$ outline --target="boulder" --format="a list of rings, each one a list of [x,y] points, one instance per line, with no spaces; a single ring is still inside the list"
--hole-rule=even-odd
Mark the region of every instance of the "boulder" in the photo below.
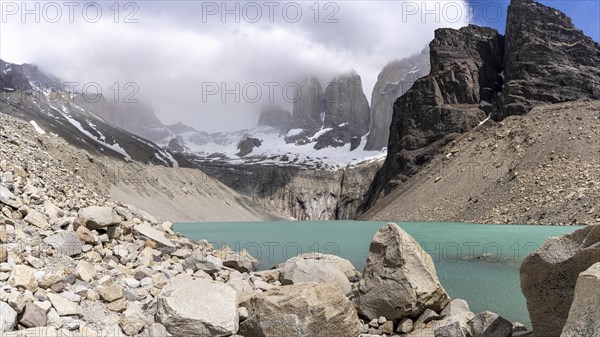
[[[199,250],[195,250],[191,256],[185,259],[182,265],[186,269],[191,269],[194,271],[201,270],[209,274],[213,274],[217,272],[222,269],[223,265],[222,260],[214,256]]]
[[[464,330],[461,326],[459,322],[455,321],[446,321],[448,322],[443,322],[435,324],[433,329],[435,337],[468,337]]]
[[[174,244],[168,239],[166,237],[164,233],[154,228],[148,223],[144,223],[139,225],[135,226],[133,230],[139,234],[163,246],[175,248],[175,244]]]
[[[576,285],[574,299],[570,309],[566,324],[563,328],[561,337],[594,337],[600,335],[600,262],[593,265],[588,269],[579,275]]]
[[[10,305],[0,300],[0,331],[5,332],[12,331],[17,323],[17,312],[12,309]]]
[[[0,203],[7,205],[13,208],[13,209],[17,209],[21,207],[22,203],[10,190],[3,186],[0,186]]]
[[[19,322],[21,324],[27,328],[38,327],[42,327],[47,325],[47,319],[46,310],[37,305],[32,302],[27,302],[25,306],[24,312],[23,312]]]
[[[118,284],[114,283],[112,284],[101,287],[99,293],[102,299],[106,302],[111,302],[115,301],[124,297],[124,291],[122,286]]]
[[[35,270],[31,268],[24,265],[18,265],[13,267],[10,278],[9,277],[9,282],[12,287],[25,289],[34,292],[38,287],[35,276]]]
[[[473,336],[474,337],[510,337],[512,333],[513,324],[495,313],[486,311],[476,315],[469,323]]]
[[[75,273],[78,277],[80,279],[86,282],[90,282],[96,277],[97,273],[95,269],[93,264],[84,260],[80,260],[77,264],[75,269]]]
[[[78,235],[73,231],[63,231],[48,237],[44,239],[44,242],[48,244],[54,248],[57,252],[64,255],[71,256],[77,255],[82,253],[82,244],[80,240]]]
[[[168,286],[163,288],[158,297],[157,310],[158,321],[164,325],[169,333],[186,336],[228,336],[236,333],[238,329],[237,294],[235,290],[224,283],[203,279],[198,279],[188,275],[177,275]]]
[[[120,223],[122,221],[121,217],[117,214],[116,210],[111,207],[91,206],[81,209],[79,212],[79,216],[86,219],[86,227],[90,229],[95,229],[107,227],[111,225]]]
[[[579,274],[591,267],[594,263],[600,261],[600,226],[589,226],[560,237],[548,238],[540,248],[534,251],[524,259],[520,269],[521,288],[525,297],[534,332],[537,336],[552,337],[560,336],[565,325],[573,301],[576,282]]]
[[[348,278],[348,273],[354,275],[354,268],[349,261],[333,255],[320,254],[316,253],[315,254],[309,253],[288,259],[288,260],[277,268],[281,270],[280,280],[283,285],[297,284],[313,282],[318,283],[334,283],[347,296],[351,291],[351,285]]]
[[[358,294],[354,299],[354,303],[360,314],[370,319],[383,316],[391,320],[417,316],[427,309],[439,312],[449,303],[449,297],[438,280],[434,264],[430,255],[425,252],[413,238],[394,223],[388,223],[379,230],[372,239],[362,281],[359,282]]]
[[[338,337],[358,336],[362,328],[355,309],[350,302],[339,290],[334,284],[320,283],[306,283],[275,288],[260,294],[241,304],[249,310],[249,316],[240,326],[240,335],[251,337],[315,337],[319,336]]]
[[[81,315],[81,311],[78,303],[68,300],[56,294],[48,293],[47,296],[50,301],[58,314],[58,315],[62,316]]]
[[[42,229],[46,229],[50,227],[50,225],[48,222],[48,218],[44,214],[33,209],[29,209],[27,215],[24,219],[25,221],[31,225],[35,226]]]
[[[213,255],[221,259],[224,266],[232,268],[241,272],[249,272],[253,271],[258,263],[258,261],[253,257],[245,250],[238,252],[233,251],[227,247],[223,247],[223,248],[214,252]]]

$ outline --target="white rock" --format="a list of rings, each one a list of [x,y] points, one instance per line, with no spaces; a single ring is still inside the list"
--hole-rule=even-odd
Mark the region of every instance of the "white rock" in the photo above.
[[[198,279],[182,274],[174,278],[170,284],[163,288],[158,298],[158,304],[157,317],[170,333],[188,336],[228,336],[236,333],[238,329],[237,294],[235,290],[228,285],[218,282],[202,279]]]

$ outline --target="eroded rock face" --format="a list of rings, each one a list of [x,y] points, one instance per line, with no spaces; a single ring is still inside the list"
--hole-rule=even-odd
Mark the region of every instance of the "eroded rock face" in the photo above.
[[[600,45],[574,26],[570,18],[561,12],[531,0],[513,0],[508,11],[504,71],[506,82],[501,104],[492,117],[498,121],[510,115],[518,115],[526,113],[534,106],[545,103],[556,103],[587,98],[600,100]]]
[[[158,298],[157,317],[170,333],[186,336],[228,336],[236,333],[238,329],[237,294],[235,290],[228,285],[219,282],[203,279],[197,279],[188,275],[179,275],[171,283],[162,290]]]
[[[362,279],[359,284],[359,292],[353,301],[359,313],[367,318],[372,319],[382,316],[392,320],[417,316],[427,309],[440,312],[449,302],[449,297],[439,282],[431,256],[425,252],[413,238],[394,223],[389,223],[380,229],[372,239],[366,264]]]
[[[410,89],[416,80],[429,74],[430,69],[429,52],[429,48],[425,48],[422,52],[416,55],[405,59],[393,61],[386,65],[380,73],[372,93],[371,103],[370,124],[370,131],[367,137],[366,150],[380,150],[387,146],[389,137],[390,125],[392,119],[394,102],[406,92]]]
[[[237,149],[240,151],[235,155],[242,157],[247,155],[251,153],[255,147],[260,147],[262,144],[261,140],[252,137],[248,137],[239,143]]]
[[[293,129],[301,129],[305,130],[307,134],[311,135],[321,128],[322,124],[323,114],[325,110],[324,100],[324,90],[319,80],[314,77],[303,82],[301,86],[301,95],[294,101],[293,108],[292,122],[290,128]],[[287,142],[293,141],[303,135],[299,135],[298,137],[292,137],[295,139],[286,139]]]
[[[527,301],[527,306],[535,334],[539,336],[556,337],[560,336],[567,319],[574,297],[576,281],[579,275],[600,260],[600,226],[590,226],[561,237],[548,238],[541,247],[526,257],[520,268],[521,282],[521,287]]]
[[[459,30],[449,29],[438,29],[435,33],[435,39],[430,43],[431,71],[429,75],[416,81],[410,90],[395,102],[388,145],[388,155],[384,164],[374,179],[362,210],[369,208],[383,190],[393,185],[389,181],[394,178],[403,179],[416,173],[421,165],[429,161],[439,150],[442,146],[454,139],[456,135],[471,130],[485,118],[487,108],[482,107],[483,101],[493,104],[502,85],[502,55],[504,38],[492,29],[470,25]]]
[[[590,337],[597,336],[600,332],[600,262],[593,265],[585,271],[579,274],[576,285],[573,303],[572,303],[566,324],[562,331],[561,337]]]
[[[239,334],[250,337],[315,337],[319,336],[340,337],[357,336],[360,332],[360,324],[356,311],[348,299],[332,284],[323,284],[309,283],[281,287],[273,289],[257,295],[240,305],[248,309],[249,314],[248,319],[241,324]]]

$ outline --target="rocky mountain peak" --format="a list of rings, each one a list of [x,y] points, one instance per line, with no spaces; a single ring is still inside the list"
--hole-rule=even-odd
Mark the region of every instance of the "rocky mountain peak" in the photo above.
[[[504,73],[506,82],[501,103],[493,114],[493,119],[500,120],[511,115],[518,115],[526,113],[534,106],[545,103],[557,103],[588,98],[593,99],[600,99],[600,45],[575,27],[571,19],[563,13],[555,9],[530,0],[513,0],[508,10],[506,34],[506,47],[504,53]]]
[[[292,120],[292,116],[290,112],[285,110],[278,106],[270,106],[264,107],[261,111],[260,117],[258,122],[258,126],[264,125],[282,129],[283,130],[288,129]]]
[[[429,74],[430,69],[429,54],[429,48],[427,47],[418,54],[404,59],[393,61],[387,64],[379,74],[378,78],[372,93],[370,118],[370,129],[365,147],[365,150],[380,150],[387,146],[389,136],[389,132],[393,111],[393,103],[408,90],[410,89],[416,80]]]

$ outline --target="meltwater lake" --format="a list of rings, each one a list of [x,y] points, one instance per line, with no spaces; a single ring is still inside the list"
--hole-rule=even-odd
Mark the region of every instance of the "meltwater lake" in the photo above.
[[[540,246],[546,238],[570,233],[581,227],[536,226],[520,225],[485,225],[461,223],[416,223],[398,222],[399,226],[412,236],[433,258],[441,283],[452,298],[462,298],[467,300],[473,313],[489,310],[499,314],[511,321],[517,321],[530,326],[525,300],[520,290],[519,267],[524,257]],[[205,239],[212,243],[217,249],[225,245],[237,251],[246,248],[249,253],[260,261],[259,270],[268,269],[298,254],[314,252],[334,254],[347,259],[362,273],[372,237],[385,222],[353,221],[274,221],[266,222],[181,223],[175,225],[174,230],[193,240]]]

